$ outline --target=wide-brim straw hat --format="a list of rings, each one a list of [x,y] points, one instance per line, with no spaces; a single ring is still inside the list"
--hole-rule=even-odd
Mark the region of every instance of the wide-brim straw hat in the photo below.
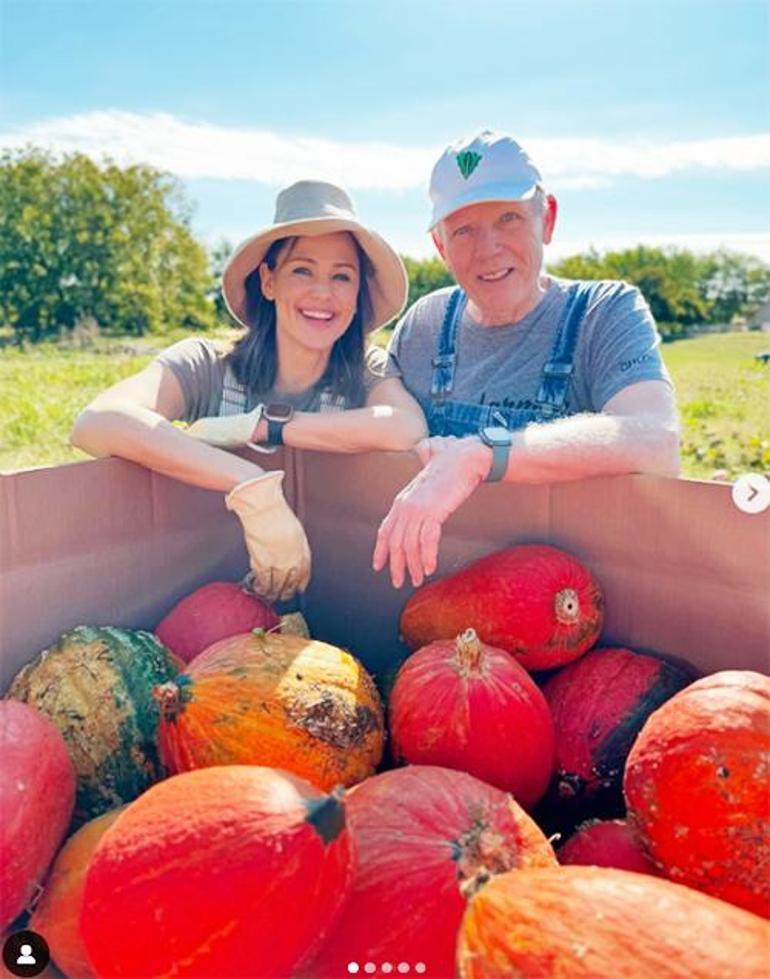
[[[225,302],[232,316],[244,326],[250,327],[247,316],[245,280],[261,263],[272,243],[281,238],[299,236],[316,236],[343,231],[351,232],[369,260],[368,282],[372,311],[363,325],[366,332],[374,331],[400,314],[405,306],[408,292],[408,278],[403,262],[395,251],[375,232],[363,226],[356,218],[351,200],[344,190],[330,183],[307,180],[296,183],[278,193],[273,224],[242,243],[229,260],[223,272],[222,289]]]

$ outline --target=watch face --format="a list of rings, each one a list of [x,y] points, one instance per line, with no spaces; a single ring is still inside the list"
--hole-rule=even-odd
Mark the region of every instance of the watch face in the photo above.
[[[480,435],[482,439],[487,445],[493,446],[509,446],[512,441],[511,431],[501,426],[489,426],[482,428]]]
[[[269,403],[264,410],[264,417],[270,421],[281,422],[288,422],[293,417],[294,409],[291,405],[280,403]]]

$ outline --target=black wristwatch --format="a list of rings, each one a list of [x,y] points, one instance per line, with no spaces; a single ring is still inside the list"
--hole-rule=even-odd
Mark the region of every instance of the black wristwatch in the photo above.
[[[266,420],[268,424],[267,439],[267,443],[272,446],[283,445],[283,427],[293,418],[295,410],[293,406],[283,403],[269,403],[264,407],[263,416]]]
[[[484,444],[492,448],[493,456],[493,462],[489,473],[486,478],[487,481],[498,481],[502,479],[507,469],[510,450],[512,443],[512,433],[507,429],[501,426],[489,426],[479,429],[479,437]]]

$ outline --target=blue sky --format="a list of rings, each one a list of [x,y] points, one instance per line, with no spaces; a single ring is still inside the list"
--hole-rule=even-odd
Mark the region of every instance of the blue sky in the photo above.
[[[642,241],[708,248],[722,244],[770,258],[770,6],[769,0],[558,0],[527,2],[491,0],[391,0],[377,3],[366,0],[97,0],[0,0],[0,146],[17,146],[27,142],[127,160],[140,159],[178,174],[195,206],[193,229],[209,244],[223,237],[236,242],[270,221],[276,189],[303,176],[329,177],[347,185],[363,218],[409,255],[431,255],[426,188],[430,167],[444,145],[483,126],[509,131],[528,148],[561,205],[553,257],[588,247],[624,247]]]

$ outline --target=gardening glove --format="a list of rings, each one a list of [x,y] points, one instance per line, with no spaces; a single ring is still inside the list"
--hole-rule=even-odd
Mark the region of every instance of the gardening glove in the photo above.
[[[260,404],[250,412],[241,414],[200,418],[191,424],[186,430],[188,434],[210,445],[225,449],[236,449],[247,445],[253,448],[262,448],[254,444],[253,437],[257,426],[261,418],[264,406]]]
[[[287,599],[306,588],[310,578],[311,558],[309,546],[303,527],[287,503],[282,491],[283,470],[271,472],[239,484],[226,496],[226,506],[238,516],[242,524],[253,577],[253,589],[268,600]]]

